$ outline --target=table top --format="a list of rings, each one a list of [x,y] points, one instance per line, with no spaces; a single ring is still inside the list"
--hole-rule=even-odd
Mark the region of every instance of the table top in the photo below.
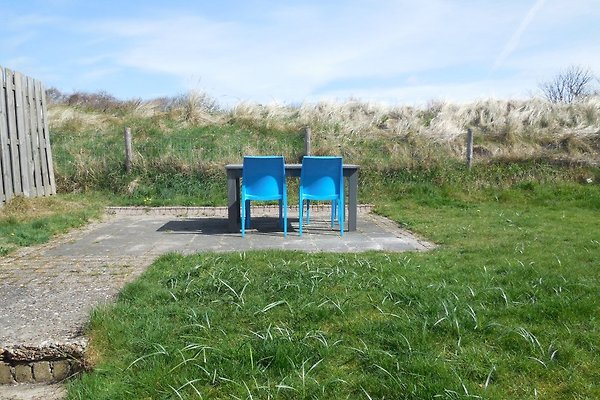
[[[228,164],[224,167],[228,170],[236,170],[240,169],[241,170],[243,168],[243,164]],[[285,166],[286,169],[301,169],[302,165],[303,164],[294,163],[290,164],[286,163]],[[359,169],[359,165],[353,164],[343,164],[343,168],[346,169]]]

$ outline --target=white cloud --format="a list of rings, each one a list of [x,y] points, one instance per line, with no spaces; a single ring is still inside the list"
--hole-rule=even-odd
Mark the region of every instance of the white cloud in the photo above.
[[[10,58],[6,60],[6,68],[19,71],[23,69],[25,67],[29,66],[33,61],[31,57],[23,56],[21,57],[16,57]]]
[[[521,37],[534,18],[539,12],[546,0],[537,0],[534,4],[529,10],[521,22],[519,26],[515,31],[494,63],[493,70],[498,69],[516,48],[519,44]]]
[[[322,96],[318,98],[308,98],[307,101],[317,101],[321,99],[342,101],[351,98],[358,98],[367,101],[381,101],[391,104],[409,104],[417,106],[422,106],[433,100],[463,103],[481,99],[498,98],[512,98],[516,99],[529,97],[531,93],[523,90],[523,87],[531,87],[532,82],[526,78],[512,79],[500,80],[482,80],[465,83],[450,83],[407,85],[399,85],[375,90],[367,88],[358,90],[339,90],[330,92],[327,96]]]
[[[40,14],[14,15],[10,15],[4,22],[7,28],[13,30],[30,29],[38,27],[46,27],[62,23],[61,18]]]
[[[88,69],[79,77],[84,81],[97,81],[98,79],[106,77],[114,74],[120,71],[119,68],[107,68]]]
[[[356,9],[341,9],[332,15],[316,7],[277,8],[262,17],[261,25],[235,21],[221,22],[194,15],[181,16],[169,15],[151,20],[132,19],[98,23],[91,28],[101,36],[112,36],[128,43],[114,62],[132,67],[178,75],[184,81],[196,76],[209,88],[241,98],[287,98],[301,100],[332,80],[357,79],[377,76],[386,77],[428,69],[440,69],[476,60],[487,50],[486,45],[474,41],[469,47],[462,44],[472,35],[486,34],[489,20],[483,8],[467,10],[439,1],[423,3],[390,3],[386,6],[363,11],[358,19]]]

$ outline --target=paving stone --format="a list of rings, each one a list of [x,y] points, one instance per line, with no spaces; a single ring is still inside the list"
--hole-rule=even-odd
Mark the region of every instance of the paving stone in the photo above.
[[[54,361],[52,364],[52,371],[53,377],[55,381],[62,381],[70,376],[70,366],[69,361],[65,360],[61,360],[59,361]]]
[[[33,364],[33,375],[35,382],[39,383],[46,382],[52,382],[53,378],[50,367],[50,363],[47,361],[39,361],[34,363]]]
[[[66,389],[64,384],[50,384],[45,383],[41,384],[34,384],[0,385],[0,399],[5,400],[64,400],[66,397]]]
[[[13,377],[10,364],[4,362],[0,362],[0,384],[11,384],[15,383],[14,377]]]
[[[21,383],[34,383],[34,382],[31,365],[27,364],[18,364],[14,367],[15,369],[15,378],[16,382]]]

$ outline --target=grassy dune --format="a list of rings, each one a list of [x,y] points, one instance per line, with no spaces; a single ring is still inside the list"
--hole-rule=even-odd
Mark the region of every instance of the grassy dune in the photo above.
[[[216,204],[223,201],[224,165],[231,162],[240,162],[244,154],[283,154],[289,161],[299,161],[303,152],[303,130],[307,125],[312,131],[312,146],[314,154],[341,154],[347,162],[361,164],[366,177],[370,174],[408,172],[418,174],[429,174],[433,171],[449,174],[460,170],[464,157],[466,128],[472,128],[475,134],[475,163],[482,167],[513,164],[539,164],[581,166],[572,170],[573,179],[587,179],[592,172],[586,167],[600,160],[600,98],[594,97],[572,105],[551,104],[540,100],[518,101],[489,101],[463,105],[433,103],[426,107],[387,107],[358,102],[305,104],[298,106],[241,104],[230,110],[220,110],[205,96],[193,93],[176,99],[161,99],[145,102],[118,102],[109,98],[54,105],[50,109],[51,125],[58,183],[62,191],[103,190],[118,195],[120,202],[135,204],[166,204],[170,200],[186,204]],[[132,127],[134,138],[134,173],[127,177],[123,172],[123,128]],[[366,197],[372,190],[363,193]]]

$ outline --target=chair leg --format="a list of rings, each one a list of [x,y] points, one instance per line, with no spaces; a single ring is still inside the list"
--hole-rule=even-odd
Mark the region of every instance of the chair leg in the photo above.
[[[241,204],[241,214],[240,212],[241,220],[241,236],[244,237],[245,237],[245,233],[246,213],[246,207],[247,201],[246,201],[242,199]]]
[[[284,237],[287,237],[287,207],[287,197],[283,202],[283,223]]]
[[[336,200],[332,200],[331,209],[331,227],[333,227],[336,219]]]
[[[306,223],[307,225],[310,224],[310,200],[306,200],[307,207],[306,210]]]
[[[340,233],[342,237],[344,234],[344,211],[345,213],[344,207],[344,203],[341,198],[340,201],[337,201],[339,207],[338,212],[338,221],[340,228]]]
[[[251,225],[251,205],[250,200],[246,200],[246,210],[247,214],[246,223],[246,228],[249,229],[250,229]]]
[[[280,200],[279,201],[279,226],[282,227],[283,227],[283,223],[284,223],[283,219],[283,215],[282,211],[283,209],[282,202],[284,201]]]
[[[302,198],[303,197],[300,197],[299,202],[299,235],[302,236],[303,230],[303,214],[304,202]]]

